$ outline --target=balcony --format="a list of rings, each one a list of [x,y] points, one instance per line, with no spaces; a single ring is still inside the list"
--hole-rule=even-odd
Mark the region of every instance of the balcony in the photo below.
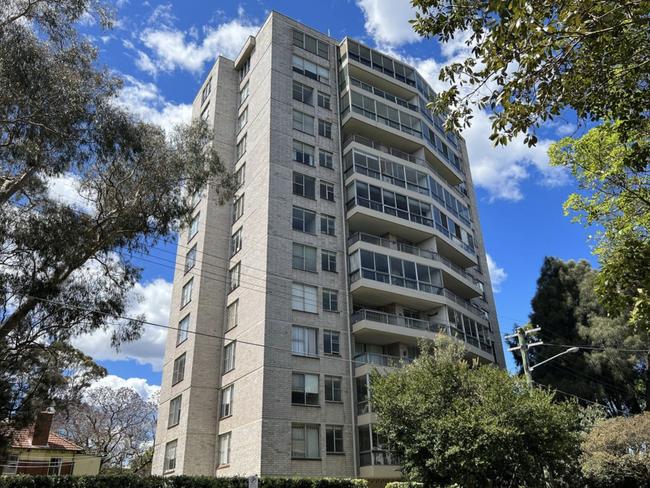
[[[393,356],[376,353],[367,352],[354,355],[354,363],[356,368],[362,367],[364,365],[371,365],[388,368],[394,368],[402,366],[404,364],[408,364],[412,362],[413,358]]]
[[[353,233],[348,240],[348,247],[351,248],[355,243],[360,242],[366,243],[377,246],[416,256],[443,264],[441,268],[446,274],[445,285],[451,288],[455,292],[467,295],[471,297],[482,295],[482,289],[479,282],[469,273],[465,269],[438,253],[400,242],[379,237],[374,235],[363,233]]]
[[[461,184],[453,184],[431,164],[424,159],[416,157],[415,156],[395,147],[388,146],[384,143],[379,142],[367,137],[357,134],[351,134],[345,140],[343,144],[343,153],[347,152],[347,147],[349,144],[356,143],[381,152],[409,162],[417,165],[422,168],[431,172],[449,188],[455,192],[460,199],[467,200],[469,199],[466,189],[460,189]]]
[[[468,352],[488,361],[493,361],[493,352],[492,343],[486,338],[479,338],[475,329],[469,333],[448,323],[441,323],[390,314],[374,310],[362,309],[352,314],[350,319],[355,337],[364,343],[369,344],[385,345],[397,342],[408,344],[416,344],[418,339],[424,339],[435,340],[435,334],[443,334],[461,341],[465,344]],[[373,364],[384,367],[397,367],[413,361],[409,358],[405,361],[400,358],[375,354],[376,357],[360,358],[359,364]]]

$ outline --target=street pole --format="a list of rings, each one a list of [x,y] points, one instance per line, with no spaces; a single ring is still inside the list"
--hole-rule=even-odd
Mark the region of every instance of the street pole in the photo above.
[[[532,374],[529,364],[528,347],[527,341],[526,332],[523,328],[519,327],[516,332],[517,337],[519,345],[522,363],[522,368],[529,388],[532,388],[533,385]]]

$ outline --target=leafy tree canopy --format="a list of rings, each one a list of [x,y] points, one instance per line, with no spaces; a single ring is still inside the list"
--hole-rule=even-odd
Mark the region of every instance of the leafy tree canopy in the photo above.
[[[101,375],[103,371],[69,345],[71,338],[111,326],[114,344],[137,338],[141,332],[140,320],[123,320],[130,290],[142,271],[132,260],[158,242],[172,237],[180,225],[191,217],[195,193],[208,190],[221,199],[228,197],[232,188],[231,176],[211,144],[212,136],[204,122],[164,129],[135,119],[115,104],[122,82],[116,75],[97,65],[97,49],[76,34],[75,23],[86,13],[97,16],[107,25],[107,8],[93,0],[6,0],[0,8],[0,207],[0,393],[0,417],[17,427],[31,422],[36,411],[66,397],[67,390],[79,380],[71,376],[66,364],[84,364],[83,382],[88,383],[90,374]],[[77,188],[80,201],[74,204],[53,199],[48,189],[56,178],[64,178]]]
[[[512,377],[505,371],[490,365],[471,365],[463,359],[463,347],[452,342],[442,341],[434,345],[421,343],[422,353],[413,363],[386,375],[373,374],[371,385],[372,408],[378,415],[376,430],[398,449],[403,469],[408,478],[423,482],[424,487],[455,484],[466,487],[547,486],[551,479],[556,487],[570,483],[577,471],[577,461],[581,436],[581,415],[577,404],[572,402],[557,403],[553,394],[539,388],[529,389],[521,378]]]

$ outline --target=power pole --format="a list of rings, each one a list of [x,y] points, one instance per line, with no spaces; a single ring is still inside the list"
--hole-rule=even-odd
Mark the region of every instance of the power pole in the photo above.
[[[508,351],[520,350],[522,365],[522,369],[526,378],[527,384],[529,388],[533,387],[532,371],[530,366],[529,355],[529,349],[532,347],[543,344],[542,341],[532,343],[528,343],[528,335],[538,332],[542,329],[538,327],[531,329],[525,329],[519,326],[514,334],[509,335],[505,338],[512,338],[516,337],[518,341],[518,346],[509,348]]]

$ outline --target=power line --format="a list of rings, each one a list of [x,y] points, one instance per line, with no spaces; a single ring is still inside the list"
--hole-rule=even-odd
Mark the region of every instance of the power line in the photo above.
[[[607,409],[608,408],[607,406],[597,402],[587,399],[581,397],[577,395],[563,391],[554,387],[550,387],[549,385],[545,385],[541,383],[534,381],[533,382],[538,385],[545,388],[552,389],[563,394],[571,396],[588,403],[594,404]]]

